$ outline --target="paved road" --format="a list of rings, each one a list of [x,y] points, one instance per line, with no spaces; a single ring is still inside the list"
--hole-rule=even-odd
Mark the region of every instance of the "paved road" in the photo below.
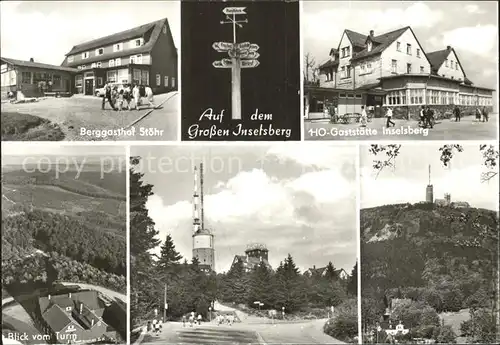
[[[490,114],[489,122],[476,122],[474,116],[469,116],[465,117],[458,123],[453,120],[441,120],[437,122],[433,129],[430,129],[427,133],[422,131],[418,126],[418,122],[413,120],[393,120],[396,124],[392,129],[400,130],[399,133],[384,133],[385,123],[385,118],[376,118],[370,121],[362,134],[360,124],[331,124],[326,120],[307,122],[304,125],[304,140],[390,140],[394,139],[403,140],[496,140],[498,131],[498,114]],[[413,133],[408,134],[404,134],[410,127]]]
[[[83,289],[95,290],[109,297],[118,299],[126,303],[127,301],[126,295],[106,288],[99,286],[88,284],[82,283],[62,282],[58,282],[59,284],[66,285],[76,285]]]

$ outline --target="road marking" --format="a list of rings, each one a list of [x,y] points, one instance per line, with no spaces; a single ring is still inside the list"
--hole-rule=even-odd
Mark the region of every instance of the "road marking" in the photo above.
[[[124,127],[123,126],[123,130],[127,129],[131,127],[143,119],[155,110],[162,106],[165,103],[172,98],[178,94],[178,92],[175,92],[175,93],[166,99],[158,105],[148,111],[143,115],[128,125]]]

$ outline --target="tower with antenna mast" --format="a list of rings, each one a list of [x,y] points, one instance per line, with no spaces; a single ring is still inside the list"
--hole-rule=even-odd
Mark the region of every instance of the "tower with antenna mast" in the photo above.
[[[198,170],[196,166],[194,168],[194,182],[193,205],[193,232],[192,236],[193,240],[193,258],[197,258],[200,265],[200,269],[208,273],[209,272],[215,271],[215,261],[214,236],[210,230],[205,228],[204,215],[204,202],[203,177],[204,179],[203,163],[201,163]]]
[[[426,202],[429,203],[434,203],[433,192],[433,186],[431,183],[431,165],[429,165],[428,170],[428,184],[426,188]]]

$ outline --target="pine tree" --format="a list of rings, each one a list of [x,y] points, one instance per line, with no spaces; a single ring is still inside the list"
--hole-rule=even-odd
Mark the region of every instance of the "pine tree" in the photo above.
[[[163,270],[170,268],[174,264],[178,264],[182,257],[179,252],[177,252],[172,238],[170,234],[168,234],[165,241],[161,247],[161,251],[159,260],[157,263],[158,267]]]
[[[338,274],[336,270],[331,261],[330,261],[327,266],[325,272],[325,278],[328,280],[335,280],[339,278]]]
[[[357,296],[358,276],[357,278],[358,265],[357,261],[351,272],[351,276],[349,278],[347,286],[347,291],[349,295],[353,296]]]
[[[271,273],[263,261],[251,272],[249,283],[248,299],[248,303],[250,307],[255,307],[254,302],[257,301],[264,303],[264,308],[268,308],[274,306],[274,301],[272,288],[271,281],[272,278]]]

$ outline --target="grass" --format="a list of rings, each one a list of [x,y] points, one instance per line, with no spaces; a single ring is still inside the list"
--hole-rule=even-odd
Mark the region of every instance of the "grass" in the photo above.
[[[1,141],[58,141],[63,140],[65,136],[61,129],[56,125],[47,120],[37,116],[13,112],[3,112],[1,116]]]

